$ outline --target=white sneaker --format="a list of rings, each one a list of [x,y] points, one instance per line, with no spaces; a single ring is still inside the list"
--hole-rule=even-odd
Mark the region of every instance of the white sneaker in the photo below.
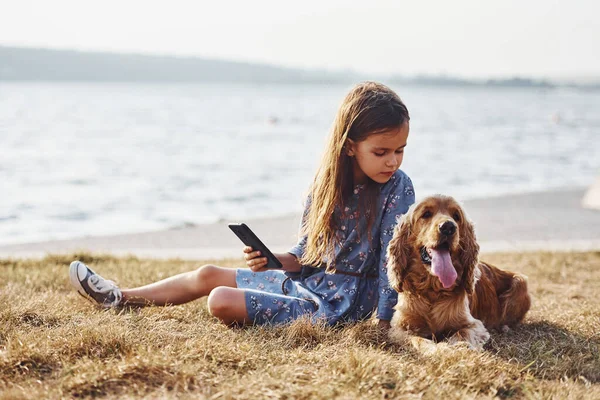
[[[98,304],[104,308],[110,308],[119,306],[122,299],[122,295],[121,291],[113,281],[107,280],[98,275],[86,265],[79,261],[73,261],[70,265],[70,279],[73,286],[77,289],[78,293],[89,300]]]

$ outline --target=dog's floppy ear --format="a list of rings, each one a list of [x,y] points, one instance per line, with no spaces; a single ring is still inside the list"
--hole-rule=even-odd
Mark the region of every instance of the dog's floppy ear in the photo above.
[[[460,246],[461,250],[460,255],[460,262],[464,269],[462,275],[462,279],[465,289],[468,294],[472,294],[475,286],[475,271],[478,265],[479,245],[476,240],[473,224],[465,216],[463,226],[460,232]]]
[[[398,292],[403,292],[402,284],[408,270],[408,264],[411,253],[410,238],[412,232],[411,225],[411,212],[403,215],[400,221],[396,226],[394,230],[393,236],[387,248],[387,272],[390,286]]]

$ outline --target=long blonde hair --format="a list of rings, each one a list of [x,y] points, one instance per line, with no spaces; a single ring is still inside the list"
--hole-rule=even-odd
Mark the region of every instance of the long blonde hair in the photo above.
[[[357,85],[346,95],[337,112],[322,159],[309,192],[309,203],[300,234],[307,236],[305,251],[299,262],[304,265],[318,266],[327,258],[327,272],[334,272],[335,245],[340,243],[336,234],[342,222],[335,214],[337,207],[343,219],[345,205],[354,187],[352,160],[344,150],[348,138],[357,143],[363,141],[371,135],[381,133],[400,126],[409,119],[408,110],[396,93],[384,85],[373,82],[364,82]],[[359,209],[360,216],[366,217],[366,229],[370,236],[371,229],[375,215],[380,185],[370,179],[360,196]]]

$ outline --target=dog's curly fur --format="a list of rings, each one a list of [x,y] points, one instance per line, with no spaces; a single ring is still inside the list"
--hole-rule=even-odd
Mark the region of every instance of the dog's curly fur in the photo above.
[[[412,207],[397,225],[387,251],[389,284],[400,293],[389,336],[396,341],[407,338],[407,333],[436,340],[447,339],[452,343],[465,340],[472,348],[481,349],[489,337],[488,329],[500,329],[505,330],[521,321],[530,307],[531,301],[527,289],[527,279],[524,275],[501,270],[478,259],[479,248],[472,224],[468,219],[463,209],[451,196],[436,195],[424,199]],[[440,279],[435,275],[422,252],[440,248],[448,250],[457,275],[455,282],[445,288]],[[443,224],[454,229],[442,229]]]

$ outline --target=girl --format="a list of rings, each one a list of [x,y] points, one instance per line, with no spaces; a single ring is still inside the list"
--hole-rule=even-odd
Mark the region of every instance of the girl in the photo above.
[[[209,312],[226,324],[252,324],[285,323],[307,314],[314,321],[324,320],[329,324],[366,319],[376,310],[380,326],[388,328],[398,294],[389,287],[386,266],[386,251],[398,217],[406,212],[414,200],[414,190],[410,178],[400,170],[409,132],[409,116],[407,108],[393,91],[382,84],[366,82],[354,87],[344,99],[338,110],[323,158],[310,189],[301,225],[298,244],[287,253],[275,255],[283,265],[283,270],[266,270],[266,258],[250,247],[243,248],[248,269],[232,269],[209,265],[138,288],[120,289],[112,282],[102,278],[81,262],[75,260],[70,267],[71,281],[79,293],[104,307],[115,307],[121,305],[173,305],[185,303],[207,295]]]

